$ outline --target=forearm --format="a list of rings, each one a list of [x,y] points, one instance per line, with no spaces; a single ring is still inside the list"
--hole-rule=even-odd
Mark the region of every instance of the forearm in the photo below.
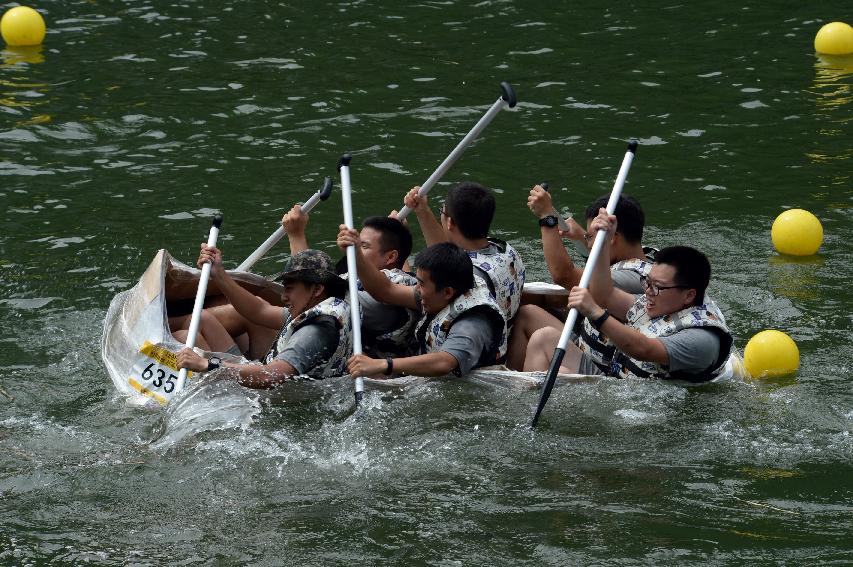
[[[416,356],[401,358],[397,358],[393,361],[395,373],[402,373],[419,376],[441,376],[449,374],[459,365],[454,357],[446,352],[435,352]]]
[[[303,233],[292,234],[288,233],[288,238],[291,255],[307,250],[310,248],[306,235]]]
[[[216,279],[216,283],[221,291],[238,313],[253,323],[271,328],[281,327],[282,320],[280,308],[275,308],[271,311],[272,306],[260,297],[253,294],[241,286],[227,273],[224,274]]]
[[[569,255],[563,246],[562,240],[556,228],[541,227],[541,236],[545,260],[553,281],[567,289],[570,289],[578,284],[582,271],[574,265]]]
[[[669,360],[666,348],[660,340],[649,337],[637,330],[619,321],[612,316],[606,319],[600,328],[601,331],[619,351],[634,359],[664,364],[668,364]]]
[[[430,208],[425,203],[415,210],[415,214],[426,242],[427,247],[437,243],[446,242],[449,240],[448,236]]]
[[[279,360],[275,360],[269,364],[264,365],[254,364],[245,364],[223,363],[223,367],[230,368],[232,373],[235,375],[239,383],[243,386],[256,389],[269,389],[274,387],[281,383],[290,377],[298,374],[294,368],[287,362]]]
[[[378,301],[384,303],[403,307],[414,310],[418,308],[416,301],[413,287],[395,284],[381,271],[367,261],[360,249],[356,249],[356,260],[358,276],[365,291]]]

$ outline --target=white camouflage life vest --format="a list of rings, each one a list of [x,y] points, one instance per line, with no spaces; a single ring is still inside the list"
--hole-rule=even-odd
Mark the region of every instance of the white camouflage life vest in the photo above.
[[[307,371],[309,377],[321,379],[333,376],[340,376],[346,374],[346,364],[349,357],[352,353],[352,328],[349,303],[344,299],[329,297],[313,307],[308,309],[296,317],[288,317],[279,335],[264,359],[264,363],[268,364],[281,352],[285,349],[288,341],[298,329],[317,317],[324,316],[330,316],[335,320],[338,331],[337,347],[333,354],[327,361]]]
[[[490,281],[489,289],[494,291],[494,295],[498,305],[507,321],[512,321],[520,306],[526,271],[523,261],[511,245],[499,239],[490,238],[487,240],[497,248],[498,254],[487,254],[476,251],[467,251],[473,264],[487,275]]]
[[[405,356],[411,353],[413,343],[415,326],[419,318],[419,314],[414,310],[399,307],[405,311],[405,318],[395,329],[374,337],[369,329],[362,328],[363,347],[366,354],[374,358]],[[396,268],[382,270],[392,283],[399,285],[412,286],[417,285],[417,279],[409,273]],[[359,279],[358,289],[364,291],[363,287]]]
[[[591,325],[592,324],[585,317],[577,328],[578,335],[576,343],[580,350],[602,370],[608,372],[616,348],[602,332]],[[626,270],[635,272],[641,276],[648,276],[654,262],[635,258],[618,262],[611,266],[611,272]],[[635,294],[635,290],[622,290]]]
[[[415,332],[421,354],[438,352],[448,336],[453,323],[463,314],[473,309],[477,309],[489,314],[494,326],[498,331],[496,339],[490,349],[494,354],[494,360],[482,362],[489,364],[493,364],[505,355],[507,346],[507,326],[503,313],[496,301],[491,295],[485,282],[479,277],[474,276],[476,284],[472,289],[458,297],[431,319],[425,312],[419,321]]]
[[[636,360],[618,351],[613,358],[611,369],[612,375],[617,375],[621,378],[631,377],[686,380],[692,382],[703,382],[711,380],[718,376],[724,369],[733,343],[733,339],[722,314],[712,301],[696,306],[691,306],[672,314],[650,319],[645,307],[645,298],[640,296],[627,313],[627,324],[651,338],[667,337],[687,328],[704,328],[716,332],[720,339],[720,349],[716,360],[706,371],[698,374],[690,374],[683,372],[671,372],[658,363]]]

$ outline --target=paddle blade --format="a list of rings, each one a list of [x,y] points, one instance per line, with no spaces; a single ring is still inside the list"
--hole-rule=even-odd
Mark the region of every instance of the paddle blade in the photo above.
[[[558,346],[555,350],[540,397],[536,410],[530,424],[531,428],[535,428],[541,413],[552,391],[560,367],[566,351]]]

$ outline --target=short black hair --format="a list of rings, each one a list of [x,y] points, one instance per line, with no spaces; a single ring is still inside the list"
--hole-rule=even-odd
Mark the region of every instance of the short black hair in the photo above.
[[[363,228],[371,228],[379,232],[381,236],[379,244],[383,253],[393,250],[398,251],[398,258],[395,268],[402,268],[412,251],[412,235],[408,228],[398,219],[384,216],[373,216],[365,219],[363,222]]]
[[[473,265],[467,252],[457,245],[449,242],[444,242],[430,246],[418,253],[415,259],[416,268],[428,271],[436,289],[453,288],[459,296],[474,287]]]
[[[490,226],[494,216],[496,205],[494,196],[491,190],[478,183],[472,182],[464,182],[458,184],[449,190],[445,203],[447,213],[454,222],[463,236],[469,239],[480,239],[488,236]]]
[[[637,200],[631,196],[625,195],[621,195],[618,201],[614,213],[617,218],[617,232],[620,233],[627,242],[634,244],[640,243],[642,240],[645,221],[645,217],[643,209]],[[585,219],[589,220],[594,218],[598,215],[601,208],[606,208],[609,200],[609,195],[604,195],[595,200],[587,209],[585,213]]]
[[[703,253],[696,249],[688,246],[670,246],[662,249],[655,254],[655,263],[670,265],[675,269],[674,284],[697,290],[694,305],[703,305],[705,292],[710,280],[711,268],[709,260]]]

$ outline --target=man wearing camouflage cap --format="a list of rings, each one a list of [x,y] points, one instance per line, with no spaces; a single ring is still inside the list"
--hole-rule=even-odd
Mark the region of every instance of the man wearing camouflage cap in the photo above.
[[[203,245],[197,265],[211,262],[211,276],[230,303],[230,309],[251,324],[277,332],[277,336],[261,364],[224,362],[215,358],[208,360],[189,349],[183,349],[178,355],[178,367],[204,372],[223,366],[233,368],[242,385],[257,388],[272,387],[294,376],[321,378],[345,373],[346,361],[352,350],[349,305],[344,299],[347,287],[346,282],[336,275],[332,261],[324,251],[304,250],[293,255],[282,272],[274,278],[285,286],[281,296],[284,307],[273,306],[237,284],[223,268],[221,252],[216,248]],[[203,314],[197,344],[206,350],[222,352],[235,351],[236,345],[232,336],[216,315]],[[182,338],[186,334],[175,332],[176,338]]]

